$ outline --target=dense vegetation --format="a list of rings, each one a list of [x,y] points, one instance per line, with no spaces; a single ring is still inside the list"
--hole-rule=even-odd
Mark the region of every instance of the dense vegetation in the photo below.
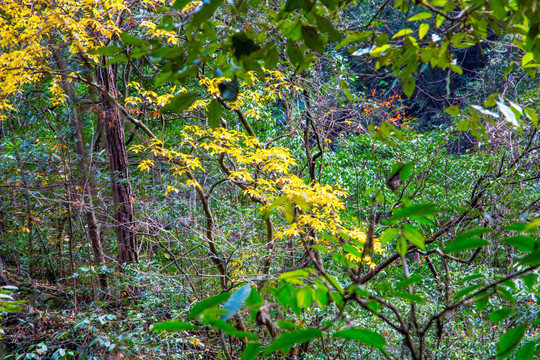
[[[0,359],[486,359],[493,358],[536,359],[540,353],[540,285],[540,141],[538,115],[540,89],[535,78],[540,60],[540,3],[536,0],[371,0],[203,1],[175,0],[2,0],[0,10]]]

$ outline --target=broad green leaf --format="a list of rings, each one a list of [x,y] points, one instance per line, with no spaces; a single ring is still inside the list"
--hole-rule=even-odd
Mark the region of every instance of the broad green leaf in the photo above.
[[[409,18],[407,21],[416,21],[428,19],[432,17],[432,13],[428,12],[422,12],[417,14],[416,14]]]
[[[525,284],[529,290],[532,290],[532,287],[537,284],[538,279],[538,275],[534,273],[530,273],[526,275],[525,275],[523,279],[523,280]]]
[[[231,295],[231,293],[227,292],[226,293],[222,293],[203,300],[194,305],[190,311],[187,319],[192,319],[201,313],[208,308],[214,307],[226,301]]]
[[[446,112],[451,115],[451,116],[455,118],[459,113],[460,111],[459,105],[458,107],[456,104],[445,109],[445,113]]]
[[[102,47],[92,52],[94,52],[94,53],[110,57],[121,51],[123,51],[123,49],[118,46],[114,45],[109,45],[111,46]]]
[[[258,353],[260,349],[260,343],[250,342],[248,343],[247,343],[245,348],[242,354],[241,360],[256,360],[257,358]]]
[[[316,19],[317,26],[321,32],[326,33],[329,37],[330,41],[337,42],[341,41],[342,37],[342,33],[335,29],[330,19],[324,17],[316,14],[314,14]]]
[[[524,256],[520,261],[522,264],[526,264],[530,266],[535,266],[539,264],[540,264],[540,249],[537,249],[528,255]]]
[[[242,287],[233,293],[229,298],[223,305],[223,309],[229,312],[229,314],[221,315],[221,319],[226,321],[234,315],[238,310],[241,304],[249,295],[251,291],[251,285],[247,284]]]
[[[436,205],[432,204],[415,204],[396,210],[390,220],[397,220],[405,218],[418,217],[430,216],[436,213],[437,209]]]
[[[348,84],[345,80],[341,79],[340,82],[341,87],[345,95],[349,101],[354,101],[354,96],[350,93],[349,89]]]
[[[527,252],[534,250],[535,246],[535,242],[536,243],[534,239],[530,237],[521,235],[516,235],[503,240],[503,243],[506,244],[510,245],[520,250]]]
[[[304,40],[306,45],[311,49],[321,54],[324,52],[324,42],[320,37],[318,33],[316,28],[311,26],[302,26],[301,29],[302,37]]]
[[[497,19],[501,20],[506,17],[506,12],[504,2],[503,0],[490,0],[489,3],[490,6],[493,11],[493,12]]]
[[[217,329],[221,330],[226,333],[241,339],[246,338],[254,340],[258,339],[256,335],[250,332],[237,330],[234,326],[221,319],[210,316],[206,316],[203,318],[203,322],[208,324]]]
[[[310,11],[312,9],[313,5],[312,1],[310,0],[287,0],[284,9],[285,12],[291,12],[297,9],[302,9],[306,11]]]
[[[210,103],[207,108],[207,113],[208,123],[209,127],[214,128],[215,128],[219,127],[221,119],[222,109],[221,104],[215,99],[213,99]]]
[[[278,350],[282,350],[286,355],[293,345],[311,341],[322,336],[321,330],[314,328],[309,328],[305,329],[291,332],[287,332],[282,334],[272,341],[265,349],[262,356],[266,356]]]
[[[139,38],[135,36],[129,34],[125,32],[120,33],[120,37],[123,43],[128,45],[137,46],[141,46],[147,43],[146,41]]]
[[[190,26],[198,27],[211,17],[217,9],[225,0],[212,0],[210,1],[204,1],[201,9],[191,17]]]
[[[386,245],[387,244],[395,238],[399,233],[399,229],[397,228],[389,228],[383,232],[379,238],[380,241],[382,245]]]
[[[504,308],[493,311],[489,314],[489,318],[492,322],[496,324],[504,320],[510,316],[511,315],[515,314],[516,312],[514,309],[510,308]]]
[[[350,328],[335,332],[332,336],[335,337],[339,337],[351,340],[355,340],[374,347],[382,351],[387,344],[384,337],[378,333],[371,330],[360,328]]]
[[[410,99],[412,96],[414,92],[416,85],[416,81],[414,77],[410,74],[409,74],[403,79],[402,80],[402,86],[404,94]]]
[[[526,65],[534,59],[534,54],[531,52],[529,52],[525,54],[522,59],[521,66],[525,66]]]
[[[526,343],[517,351],[515,358],[514,356],[514,360],[533,360],[536,352],[536,346],[534,342],[535,341],[530,341]]]
[[[459,291],[454,295],[455,299],[459,300],[460,299],[483,286],[483,284],[472,284],[463,289]]]
[[[294,209],[292,201],[287,201],[285,204],[284,209],[286,220],[291,224],[292,224],[295,218]]]
[[[312,288],[308,287],[300,288],[296,295],[296,297],[297,303],[299,307],[309,308],[312,304],[313,299],[312,294]]]
[[[419,38],[421,41],[425,36],[429,30],[429,24],[425,23],[421,23],[418,30]]]
[[[396,38],[408,35],[414,32],[410,29],[402,29],[392,36],[392,39],[396,39]]]
[[[524,325],[519,325],[507,331],[502,337],[498,343],[497,350],[497,358],[502,359],[500,358],[505,358],[509,356],[517,345],[518,345],[525,334],[527,327]]]
[[[455,240],[459,240],[466,239],[474,237],[477,237],[478,235],[485,234],[492,232],[494,230],[487,228],[480,227],[471,230],[465,231],[459,234],[455,237]]]
[[[232,36],[233,53],[238,60],[244,56],[249,56],[254,52],[259,50],[260,46],[258,45],[243,32],[239,32]]]
[[[191,2],[191,0],[176,0],[173,5],[172,8],[175,9],[180,10],[184,8],[185,6]]]
[[[181,113],[183,111],[189,108],[195,101],[198,97],[198,95],[194,93],[188,93],[181,93],[172,98],[169,103],[162,107],[161,110],[162,113],[169,112]]]
[[[490,244],[487,240],[475,237],[477,238],[471,238],[459,239],[455,240],[445,246],[444,252],[449,253],[468,249],[472,249],[482,247]]]
[[[172,320],[170,321],[166,321],[155,324],[151,329],[152,331],[161,330],[170,332],[177,331],[191,330],[196,328],[197,327],[192,324],[180,321]]]
[[[303,55],[296,43],[290,39],[289,40],[288,38],[287,43],[286,51],[290,61],[295,65],[299,65],[302,63],[303,59]]]
[[[403,228],[402,232],[406,239],[414,245],[419,248],[423,250],[425,250],[425,240],[421,233],[417,230],[415,229],[411,226],[408,226]]]
[[[129,60],[128,56],[124,53],[119,53],[110,59],[106,64],[107,66],[122,62],[128,62]]]
[[[408,250],[406,241],[405,237],[401,236],[397,238],[397,251],[399,255],[403,257],[407,252]]]

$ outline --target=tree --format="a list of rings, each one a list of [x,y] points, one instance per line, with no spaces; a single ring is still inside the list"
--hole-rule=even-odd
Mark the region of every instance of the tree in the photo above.
[[[138,246],[133,195],[123,121],[130,122],[141,134],[130,148],[138,157],[137,177],[167,173],[166,202],[194,191],[201,207],[189,215],[202,218],[205,228],[177,240],[183,250],[204,248],[196,275],[205,270],[211,287],[218,284],[222,293],[206,298],[189,282],[197,302],[185,320],[157,324],[153,330],[203,330],[211,327],[219,332],[220,348],[227,358],[267,357],[278,350],[289,358],[306,357],[314,346],[332,358],[354,351],[349,339],[379,351],[385,357],[421,359],[442,356],[450,347],[460,356],[472,356],[465,345],[452,343],[452,332],[464,331],[471,322],[449,318],[456,313],[496,324],[513,315],[516,305],[533,293],[538,279],[538,199],[533,195],[537,178],[538,122],[535,105],[520,106],[515,100],[491,94],[481,106],[474,103],[459,107],[447,90],[447,114],[455,119],[457,129],[474,135],[481,144],[474,153],[459,158],[446,154],[451,132],[422,135],[410,130],[399,108],[395,117],[381,111],[402,100],[397,95],[383,102],[350,91],[343,59],[350,53],[376,60],[373,71],[388,72],[409,99],[415,95],[417,77],[428,67],[442,69],[448,83],[463,71],[454,58],[455,49],[481,45],[488,41],[488,28],[501,37],[512,31],[522,71],[532,74],[539,62],[538,5],[501,1],[394,1],[397,21],[389,27],[381,26],[388,0],[380,5],[358,31],[345,21],[355,10],[350,1],[289,0],[284,4],[255,1],[175,1],[171,7],[144,3],[128,7],[120,0],[85,6],[80,13],[75,2],[67,1],[37,9],[12,2],[3,4],[5,43],[10,49],[2,54],[2,109],[16,110],[11,101],[49,77],[58,107],[67,108],[60,81],[71,100],[81,91],[97,113],[106,138],[120,264],[138,261]],[[503,359],[520,346],[520,354],[535,354],[534,342],[520,343],[533,323],[530,316],[517,317],[494,348],[484,350]],[[48,60],[55,43],[53,29],[70,38],[68,66],[56,66]],[[83,148],[76,148],[83,180],[91,170]],[[187,269],[177,261],[173,247],[158,243],[184,276]],[[23,66],[14,64],[22,52],[32,54]],[[76,138],[83,145],[82,123],[75,122]],[[99,245],[93,240],[95,264],[101,263]],[[371,136],[352,136],[368,124]],[[91,209],[86,211],[89,231],[94,222]],[[479,257],[491,258],[491,266],[485,269]],[[91,186],[81,190],[92,200]],[[35,16],[35,27],[22,26]],[[342,109],[350,103],[354,117]],[[343,120],[330,116],[343,110]],[[279,120],[268,108],[284,114]],[[42,38],[44,28],[52,39]],[[499,145],[506,140],[510,150]],[[457,179],[448,179],[453,170]]]

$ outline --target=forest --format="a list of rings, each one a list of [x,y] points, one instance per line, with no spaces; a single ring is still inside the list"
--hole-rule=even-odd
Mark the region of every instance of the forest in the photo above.
[[[540,138],[539,129],[540,0],[0,0],[0,359],[106,360],[135,359],[311,360],[364,359],[540,359]]]

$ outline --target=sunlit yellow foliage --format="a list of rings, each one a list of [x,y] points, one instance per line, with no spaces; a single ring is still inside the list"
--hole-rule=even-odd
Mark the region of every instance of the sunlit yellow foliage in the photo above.
[[[55,71],[54,66],[53,54],[65,47],[71,56],[80,55],[91,61],[96,61],[97,57],[91,54],[90,50],[103,46],[107,40],[121,31],[115,24],[115,19],[120,11],[127,10],[124,0],[103,0],[97,1],[61,0],[49,1],[1,0],[0,5],[0,67],[0,120],[7,118],[5,111],[14,109],[9,105],[9,97],[22,93],[24,85],[38,82]],[[56,81],[52,83],[51,91],[53,104],[63,102],[65,98]]]

